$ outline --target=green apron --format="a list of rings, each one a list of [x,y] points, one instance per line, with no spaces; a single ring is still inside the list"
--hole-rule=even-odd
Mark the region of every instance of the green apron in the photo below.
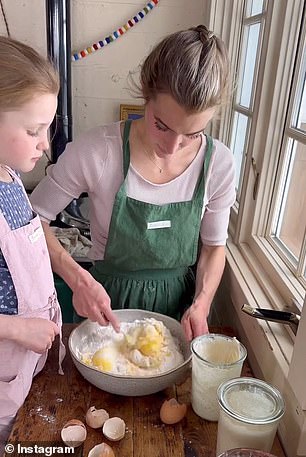
[[[124,180],[116,196],[112,213],[104,261],[96,261],[91,271],[92,275],[102,284],[110,296],[113,309],[130,308],[137,308],[161,313],[179,319],[185,310],[192,302],[194,291],[194,276],[190,267],[196,263],[206,176],[212,152],[213,140],[208,136],[203,169],[200,176],[191,201],[156,205],[136,200],[126,195],[125,181],[130,163],[130,157],[129,136],[131,121],[126,121],[123,138],[123,160]]]

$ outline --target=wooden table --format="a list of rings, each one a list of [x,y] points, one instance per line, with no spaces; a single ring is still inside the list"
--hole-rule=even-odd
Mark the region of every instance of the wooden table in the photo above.
[[[60,435],[61,428],[68,420],[75,418],[84,421],[85,413],[90,406],[107,409],[111,417],[118,416],[125,420],[127,431],[124,439],[112,444],[103,435],[101,430],[95,430],[87,427],[88,434],[84,445],[75,451],[74,456],[87,456],[90,449],[95,445],[104,441],[112,446],[117,457],[215,457],[217,429],[217,423],[209,422],[200,418],[193,412],[190,402],[191,381],[189,377],[181,386],[173,386],[159,393],[142,397],[126,397],[113,395],[98,389],[86,381],[75,368],[68,350],[63,366],[66,375],[62,376],[57,373],[57,355],[56,346],[50,351],[45,368],[34,380],[31,390],[23,406],[19,411],[8,442],[15,444],[19,442],[29,446],[37,445],[62,446]],[[159,417],[160,407],[164,400],[175,396],[180,401],[188,404],[187,414],[181,423],[171,426],[162,424]],[[285,457],[277,437],[273,446],[272,453],[278,457]],[[70,324],[64,324],[63,331],[63,338],[66,348],[69,335],[74,325]],[[252,376],[249,366],[245,362],[242,374],[246,376]],[[221,333],[220,329],[215,328],[210,331]],[[229,333],[230,330],[222,329],[222,333]],[[14,453],[6,455],[19,455]]]

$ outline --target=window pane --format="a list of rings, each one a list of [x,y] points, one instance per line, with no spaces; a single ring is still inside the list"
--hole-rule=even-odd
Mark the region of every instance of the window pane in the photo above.
[[[279,196],[279,200],[278,209],[275,215],[275,222],[273,230],[273,235],[278,238],[297,260],[299,258],[306,225],[306,145],[289,139],[287,149],[287,157],[285,163]]]
[[[246,13],[246,17],[248,17],[256,15],[262,13],[264,4],[264,0],[248,0],[247,4]]]
[[[302,63],[301,72],[301,76],[299,79],[300,83],[297,89],[297,93],[295,103],[293,126],[302,130],[306,132],[306,63],[305,46],[304,49],[304,58]]]
[[[238,80],[238,84],[237,103],[247,108],[250,108],[251,97],[253,84],[256,59],[258,44],[259,40],[260,26],[260,22],[252,25],[244,27],[244,31],[242,45],[242,52],[241,56]]]
[[[236,188],[239,189],[240,175],[242,175],[244,152],[245,145],[246,141],[248,121],[248,117],[236,112],[234,118],[231,138],[230,147],[234,155],[235,166],[236,174]]]

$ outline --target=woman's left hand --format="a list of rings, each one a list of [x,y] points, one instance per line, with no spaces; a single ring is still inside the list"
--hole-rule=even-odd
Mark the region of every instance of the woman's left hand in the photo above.
[[[211,304],[222,276],[225,263],[225,246],[208,246],[202,245],[197,265],[196,280],[196,289],[193,304],[186,311],[183,316],[181,321],[187,341],[190,341],[197,336],[204,334],[209,333],[207,321]]]
[[[207,321],[207,316],[204,311],[203,306],[198,305],[197,303],[193,303],[185,312],[181,320],[181,323],[187,340],[190,341],[194,338],[203,334],[209,333]]]

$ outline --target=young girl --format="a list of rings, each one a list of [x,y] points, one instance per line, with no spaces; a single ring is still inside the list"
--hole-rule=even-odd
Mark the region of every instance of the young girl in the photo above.
[[[18,173],[31,171],[49,145],[47,133],[56,111],[59,82],[57,73],[51,64],[29,47],[10,38],[0,37],[0,455],[16,414],[28,394],[34,376],[43,368],[47,355],[56,335],[60,333],[61,325],[61,313],[56,297],[48,252],[39,217],[33,212]]]

